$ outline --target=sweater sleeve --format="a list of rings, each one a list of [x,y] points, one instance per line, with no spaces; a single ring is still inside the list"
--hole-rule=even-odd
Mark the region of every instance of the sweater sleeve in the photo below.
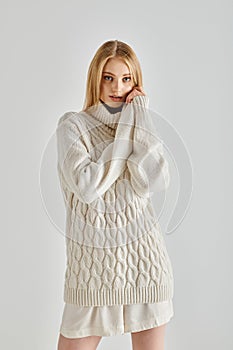
[[[106,192],[109,188],[121,174],[123,170],[127,167],[126,162],[128,157],[132,152],[132,146],[133,122],[128,120],[133,117],[126,108],[122,115],[117,126],[114,140],[106,147],[97,161],[93,161],[84,141],[86,132],[82,127],[82,123],[77,121],[78,115],[74,121],[72,112],[68,112],[62,117],[59,120],[56,132],[57,140],[58,162],[57,167],[59,178],[63,180],[66,187],[72,192],[84,203],[90,203]]]
[[[152,114],[147,107],[148,107],[148,96],[135,96],[132,102],[132,106],[135,119],[135,123],[133,139],[133,151],[126,162],[131,175],[131,184],[137,194],[143,197],[150,197],[153,193],[153,192],[165,190],[169,186],[170,178],[168,164],[167,160],[164,158],[163,143],[159,138],[153,121]]]

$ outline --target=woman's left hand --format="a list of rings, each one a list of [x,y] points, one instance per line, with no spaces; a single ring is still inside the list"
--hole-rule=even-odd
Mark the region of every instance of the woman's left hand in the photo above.
[[[128,103],[132,102],[133,98],[139,95],[143,95],[144,96],[146,95],[143,89],[142,88],[142,87],[137,86],[135,87],[134,87],[132,91],[128,94],[125,102]]]

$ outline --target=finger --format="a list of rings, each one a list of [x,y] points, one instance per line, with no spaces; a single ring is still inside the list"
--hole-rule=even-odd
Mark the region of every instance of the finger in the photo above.
[[[135,90],[136,89],[140,91],[144,92],[143,89],[143,87],[141,86],[135,86]]]
[[[135,90],[136,91],[140,92],[141,94],[145,95],[145,91],[140,87],[136,87]]]
[[[131,102],[129,101],[131,100],[129,95],[128,95],[125,102],[127,103]]]
[[[127,94],[126,101],[124,102],[128,103],[132,102],[133,98],[140,95],[144,95],[145,97],[145,93],[143,89],[142,88],[142,87],[141,87],[138,86],[134,87],[128,95]]]

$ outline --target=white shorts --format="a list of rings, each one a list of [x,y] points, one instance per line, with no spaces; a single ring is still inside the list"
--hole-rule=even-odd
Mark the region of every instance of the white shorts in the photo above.
[[[174,316],[173,304],[172,300],[164,301],[165,302],[138,304],[105,306],[81,307],[74,304],[65,303],[60,329],[60,333],[65,337],[70,338],[78,338],[92,335],[101,336],[109,336],[127,333],[128,332],[135,332],[144,330],[159,326],[168,322]]]

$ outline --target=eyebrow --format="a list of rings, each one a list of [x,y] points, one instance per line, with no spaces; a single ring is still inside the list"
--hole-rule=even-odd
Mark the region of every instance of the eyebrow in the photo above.
[[[113,73],[109,72],[104,72],[102,73],[109,74],[115,76]],[[123,74],[123,76],[127,76],[132,74],[130,73],[125,73],[127,74]]]

